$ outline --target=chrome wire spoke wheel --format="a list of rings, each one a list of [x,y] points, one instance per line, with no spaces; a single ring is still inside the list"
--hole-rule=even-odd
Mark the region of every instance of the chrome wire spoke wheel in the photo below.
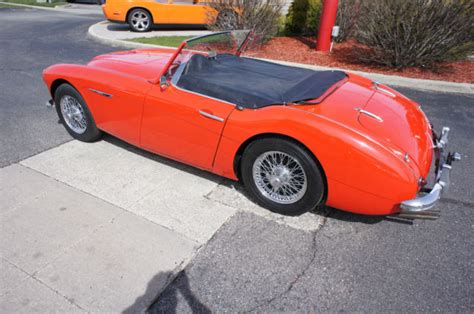
[[[61,112],[65,122],[70,129],[77,134],[82,134],[86,131],[87,127],[87,123],[86,116],[84,110],[82,106],[77,99],[69,95],[65,95],[60,99],[60,104]]]
[[[307,189],[307,179],[305,171],[299,161],[290,155],[279,151],[269,151],[260,155],[254,162],[252,171],[255,184],[262,195],[274,202],[281,204],[292,204],[297,202],[303,198]]]
[[[131,21],[134,28],[140,31],[146,30],[149,25],[150,22],[146,14],[140,11],[138,12],[133,13]]]

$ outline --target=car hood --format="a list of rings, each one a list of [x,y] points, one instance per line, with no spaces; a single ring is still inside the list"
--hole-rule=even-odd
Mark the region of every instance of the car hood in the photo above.
[[[97,56],[91,61],[87,66],[104,69],[142,78],[146,80],[155,80],[167,62],[175,51],[173,48],[157,48],[155,49],[139,49],[127,51],[121,51]]]
[[[414,164],[422,174],[427,174],[431,165],[433,141],[431,127],[425,115],[418,104],[392,89],[375,83],[370,80],[349,73],[349,80],[341,86],[319,104],[308,106],[299,106],[297,107],[328,118],[370,138],[385,146],[402,159],[409,159],[408,163]]]

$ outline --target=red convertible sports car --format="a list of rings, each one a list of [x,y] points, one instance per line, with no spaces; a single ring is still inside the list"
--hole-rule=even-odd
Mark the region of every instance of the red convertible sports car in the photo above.
[[[247,31],[230,31],[211,34],[185,41],[178,49],[164,48],[123,51],[98,56],[86,65],[60,64],[47,68],[42,74],[53,99],[49,103],[55,106],[60,119],[69,133],[79,141],[96,142],[104,131],[144,149],[234,180],[241,180],[254,200],[270,210],[287,215],[297,215],[314,209],[323,204],[355,213],[371,215],[397,215],[407,218],[437,218],[440,212],[433,208],[448,185],[452,162],[461,158],[459,154],[446,152],[449,128],[445,128],[437,135],[419,105],[391,88],[365,78],[340,71],[318,71],[282,65],[241,56],[252,36]],[[427,184],[430,168],[434,168],[434,182]]]

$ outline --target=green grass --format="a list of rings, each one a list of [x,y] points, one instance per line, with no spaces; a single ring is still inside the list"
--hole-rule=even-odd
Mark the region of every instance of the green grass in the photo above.
[[[2,2],[16,3],[21,4],[38,6],[53,7],[60,5],[66,4],[66,2],[61,1],[50,3],[37,3],[36,0],[2,0]],[[14,6],[9,6],[12,7]]]
[[[185,40],[186,40],[193,37],[191,36],[171,36],[167,37],[162,37],[144,38],[140,38],[130,39],[129,41],[147,44],[172,47],[177,47]]]

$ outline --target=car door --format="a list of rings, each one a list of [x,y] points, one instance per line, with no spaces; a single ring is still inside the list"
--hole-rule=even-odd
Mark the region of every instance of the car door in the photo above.
[[[192,165],[209,171],[212,167],[214,158],[224,126],[229,115],[236,108],[232,104],[213,99],[183,90],[172,85],[164,89],[157,85],[150,90],[146,98],[143,112],[141,132],[141,147],[154,152]]]
[[[167,0],[154,0],[154,1],[150,3],[148,7],[151,12],[153,18],[153,22],[156,24],[165,24],[170,23],[169,17],[168,14],[169,1]]]
[[[209,7],[205,5],[201,4],[194,4],[192,0],[184,1],[185,0],[177,1],[175,0],[166,5],[165,4],[166,15],[170,24],[207,24],[208,18],[208,11]]]

